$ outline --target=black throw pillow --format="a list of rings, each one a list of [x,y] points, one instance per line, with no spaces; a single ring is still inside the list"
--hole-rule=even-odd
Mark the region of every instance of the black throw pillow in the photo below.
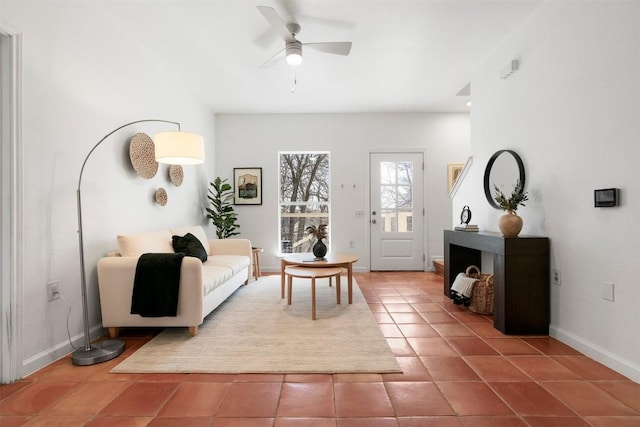
[[[203,262],[207,261],[207,253],[199,239],[191,233],[187,233],[184,237],[176,236],[177,235],[172,236],[172,241],[173,247],[175,252],[183,254],[187,256],[199,258]]]

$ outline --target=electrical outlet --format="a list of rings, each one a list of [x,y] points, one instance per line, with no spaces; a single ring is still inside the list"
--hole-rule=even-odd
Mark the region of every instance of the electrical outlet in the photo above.
[[[557,286],[560,286],[561,284],[561,271],[558,269],[553,269],[552,272],[552,283]]]
[[[613,302],[614,300],[614,283],[610,282],[607,282],[603,283],[603,299],[609,301]]]
[[[60,296],[59,281],[58,280],[47,283],[47,289],[48,301],[51,302],[56,300],[60,298]]]

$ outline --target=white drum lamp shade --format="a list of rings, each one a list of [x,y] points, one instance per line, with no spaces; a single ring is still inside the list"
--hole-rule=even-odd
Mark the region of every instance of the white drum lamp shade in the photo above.
[[[157,162],[165,164],[180,165],[191,165],[203,163],[204,159],[204,140],[202,136],[194,133],[178,131],[165,131],[155,134],[153,139],[155,148],[155,158]]]

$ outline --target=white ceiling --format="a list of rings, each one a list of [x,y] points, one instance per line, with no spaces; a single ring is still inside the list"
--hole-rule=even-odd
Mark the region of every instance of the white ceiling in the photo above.
[[[205,105],[217,113],[350,112],[454,112],[469,111],[465,104],[468,97],[455,96],[469,82],[474,68],[509,34],[533,12],[541,0],[269,0],[223,0],[193,1],[153,2],[154,15],[144,22],[144,30],[137,34],[140,42],[182,65],[187,84]],[[303,28],[297,38],[303,42],[334,41],[353,41],[351,54],[346,57],[306,50],[302,64],[294,69],[298,84],[292,94],[294,71],[284,60],[269,69],[258,68],[270,57],[284,47],[284,43],[274,32],[255,5],[273,6],[286,20],[296,20]],[[149,2],[138,2],[139,13],[149,10]]]

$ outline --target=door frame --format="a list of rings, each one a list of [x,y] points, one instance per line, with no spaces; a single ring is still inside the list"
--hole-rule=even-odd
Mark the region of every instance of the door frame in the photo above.
[[[0,82],[0,118],[3,130],[0,134],[0,147],[2,162],[0,166],[0,195],[3,201],[0,213],[1,258],[0,273],[0,357],[0,384],[10,383],[22,377],[21,340],[22,262],[22,244],[20,239],[22,227],[22,181],[21,106],[22,34],[4,22],[0,26],[0,54],[4,68]]]
[[[427,150],[423,148],[412,148],[376,149],[370,148],[367,153],[367,190],[367,224],[366,237],[368,248],[368,268],[371,272],[372,258],[371,251],[372,243],[370,222],[371,220],[371,156],[373,154],[385,154],[420,153],[423,157],[423,206],[424,210],[423,219],[423,271],[428,271],[427,262],[429,258],[429,249],[427,245],[428,239],[428,228],[426,220],[428,216],[427,201],[427,175],[426,171],[427,157]]]

